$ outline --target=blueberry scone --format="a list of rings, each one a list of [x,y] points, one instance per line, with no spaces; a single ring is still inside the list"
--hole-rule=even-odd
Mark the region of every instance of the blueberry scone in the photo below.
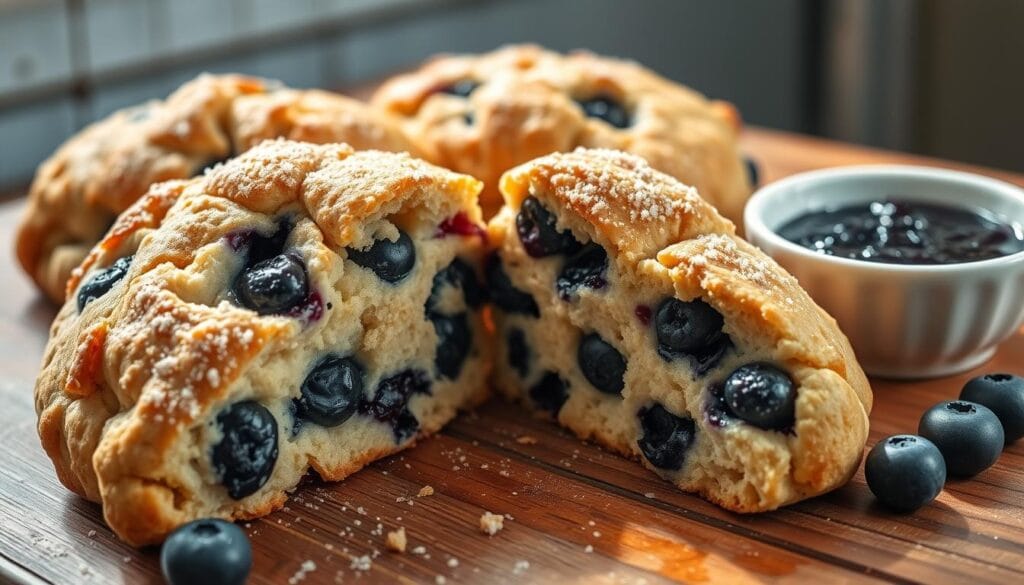
[[[476,199],[481,183],[403,155],[281,140],[268,141],[192,180],[158,183],[120,217],[70,278],[70,295],[54,322],[35,391],[39,436],[64,485],[102,506],[107,522],[122,539],[137,545],[158,541],[179,524],[198,517],[251,518],[280,507],[310,467],[326,480],[340,480],[376,459],[411,445],[485,397],[490,358],[478,310],[482,300],[479,267],[487,241]]]
[[[68,277],[119,214],[146,192],[154,182],[194,177],[213,164],[241,152],[265,138],[284,137],[316,142],[346,142],[358,148],[400,151],[412,149],[392,120],[356,101],[319,91],[307,92],[286,90],[278,83],[245,76],[204,74],[180,87],[164,101],[154,101],[114,113],[71,138],[41,165],[30,189],[29,200],[16,238],[17,254],[24,269],[53,301],[64,302]]]
[[[741,121],[735,109],[728,103],[710,100],[635,63],[580,52],[563,55],[527,45],[506,47],[484,55],[445,56],[428,62],[416,72],[394,78],[379,89],[372,99],[373,105],[401,118],[407,134],[434,163],[481,178],[486,183],[482,202],[487,213],[502,205],[497,182],[504,171],[534,158],[554,152],[570,151],[579,146],[620,149],[645,157],[652,166],[698,188],[701,194],[731,219],[738,222],[751,188],[736,142]]]
[[[585,437],[640,460],[684,491],[695,492],[732,511],[763,512],[843,485],[856,469],[866,440],[872,395],[846,337],[785,271],[763,253],[735,235],[734,227],[692,189],[657,171],[635,156],[613,151],[580,149],[573,153],[548,155],[507,172],[500,183],[506,204],[488,226],[499,250],[486,261],[485,274],[496,313],[498,344],[495,378],[499,390]]]

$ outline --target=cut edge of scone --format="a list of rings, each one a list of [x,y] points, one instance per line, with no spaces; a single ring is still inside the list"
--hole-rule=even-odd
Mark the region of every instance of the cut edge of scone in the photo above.
[[[378,458],[397,451],[438,430],[460,409],[473,407],[486,398],[490,354],[488,345],[470,342],[484,336],[475,274],[486,245],[476,198],[480,182],[399,154],[352,150],[344,145],[318,145],[271,140],[195,179],[156,185],[121,217],[88,257],[69,285],[69,296],[53,327],[35,392],[40,436],[63,484],[102,505],[108,523],[120,537],[135,546],[159,541],[177,525],[197,517],[254,518],[280,506],[310,467],[327,480],[339,480]],[[307,282],[292,305],[262,314],[242,287],[243,276],[265,270],[261,254],[288,270],[299,265]],[[414,262],[397,278],[369,252],[380,242],[412,242]],[[360,397],[326,403],[316,392],[338,376],[359,380]],[[222,461],[233,456],[225,441],[246,452],[240,472]],[[268,458],[274,452],[269,471],[245,470]],[[236,446],[247,435],[262,451]]]
[[[726,508],[740,512],[765,511],[834,489],[847,481],[858,465],[867,433],[872,392],[845,336],[787,273],[767,256],[735,235],[733,227],[691,189],[652,169],[637,157],[618,152],[578,150],[574,153],[549,155],[513,169],[503,177],[501,187],[507,204],[489,226],[499,249],[488,276],[506,287],[495,298],[499,346],[495,376],[497,389],[537,410],[549,412],[578,435],[638,459],[685,491],[696,492]],[[720,394],[725,380],[735,369],[752,364],[768,364],[788,377],[796,390],[792,426],[775,430],[756,427],[734,415]],[[659,309],[677,309],[684,315],[710,315],[705,305],[721,318],[721,334],[706,333],[713,350],[663,346],[658,335]],[[663,445],[640,447],[651,425],[672,429]],[[538,236],[536,231],[537,201],[556,221],[554,228]],[[572,251],[535,256],[525,250],[521,230],[534,249],[566,247]],[[598,366],[590,379],[579,364],[612,363],[619,359],[625,366]],[[581,259],[596,242],[607,256],[602,272],[599,251],[590,254],[589,265]],[[518,226],[520,206],[530,198],[531,219]],[[569,232],[577,244],[552,236]],[[678,470],[664,464],[681,460]]]

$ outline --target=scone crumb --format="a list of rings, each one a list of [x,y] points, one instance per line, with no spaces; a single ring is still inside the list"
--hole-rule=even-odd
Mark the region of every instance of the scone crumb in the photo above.
[[[480,531],[491,536],[492,536],[503,529],[504,516],[499,515],[484,511],[486,512],[480,517]]]
[[[525,560],[518,560],[515,564],[513,570],[513,575],[519,575],[521,574],[530,568],[530,563]]]
[[[369,571],[372,566],[372,560],[369,555],[363,555],[359,557],[353,557],[351,561],[350,568],[357,571]]]
[[[411,549],[411,553],[418,555],[425,555],[427,551],[426,552],[426,547],[422,545],[419,545]]]
[[[301,564],[299,568],[288,580],[289,585],[295,585],[305,579],[308,573],[310,573],[316,570],[317,566],[315,562],[311,560],[306,560]]]
[[[537,439],[535,437],[528,435],[522,435],[515,438],[517,444],[524,445],[532,445],[537,443]]]
[[[386,546],[389,550],[400,553],[404,553],[406,549],[407,543],[406,533],[404,527],[399,527],[397,530],[389,531],[386,536]]]
[[[432,496],[434,493],[434,488],[429,485],[424,485],[419,491],[417,495],[419,497],[423,497]]]

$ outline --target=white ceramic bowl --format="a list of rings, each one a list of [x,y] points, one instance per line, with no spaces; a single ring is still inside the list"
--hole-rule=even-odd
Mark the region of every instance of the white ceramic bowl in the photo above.
[[[854,166],[802,173],[768,185],[754,194],[746,207],[744,218],[746,236],[793,274],[819,305],[831,314],[848,336],[865,371],[876,376],[900,378],[921,378],[948,375],[977,366],[992,357],[997,345],[1018,330],[1024,322],[1024,252],[985,261],[942,265],[903,265],[858,261],[819,254],[781,238],[775,231],[790,220],[809,211],[884,198],[982,207],[1019,228],[1024,222],[1024,190],[1004,182],[968,173],[912,166]]]

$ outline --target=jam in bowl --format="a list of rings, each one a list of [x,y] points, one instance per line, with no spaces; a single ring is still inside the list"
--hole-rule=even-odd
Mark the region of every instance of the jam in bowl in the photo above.
[[[997,345],[1022,328],[1024,317],[1024,191],[1015,185],[974,174],[931,168],[887,165],[836,168],[803,173],[767,185],[752,195],[744,214],[746,239],[760,247],[797,278],[817,304],[833,317],[851,342],[860,363],[870,375],[900,378],[921,378],[948,375],[980,365],[994,354]]]
[[[856,260],[900,264],[951,264],[992,259],[1024,251],[1024,230],[1019,223],[1004,221],[987,209],[948,205],[898,198],[888,198],[852,204],[836,205],[802,214],[790,220],[775,231],[785,239],[821,254]]]

